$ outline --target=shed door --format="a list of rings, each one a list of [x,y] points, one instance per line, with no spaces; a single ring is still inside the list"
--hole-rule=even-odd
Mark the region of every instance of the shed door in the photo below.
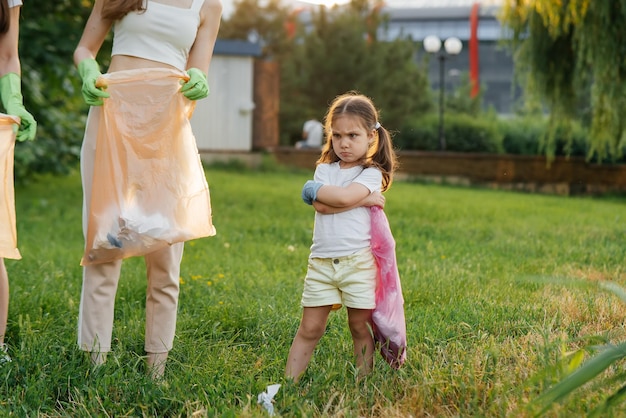
[[[192,127],[197,143],[199,151],[252,151],[252,125],[254,105],[253,99],[253,59],[249,57],[223,56],[214,56],[212,60],[208,78],[210,89],[209,97],[198,101],[191,122]]]

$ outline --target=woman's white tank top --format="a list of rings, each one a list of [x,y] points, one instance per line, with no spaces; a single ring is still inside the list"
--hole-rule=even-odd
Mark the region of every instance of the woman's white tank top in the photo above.
[[[187,9],[151,1],[147,1],[147,7],[145,11],[133,12],[129,13],[114,24],[114,33],[112,49],[112,55],[127,55],[169,64],[182,71],[186,70],[189,52],[195,40],[200,21],[200,10],[205,0],[193,0],[191,7]]]

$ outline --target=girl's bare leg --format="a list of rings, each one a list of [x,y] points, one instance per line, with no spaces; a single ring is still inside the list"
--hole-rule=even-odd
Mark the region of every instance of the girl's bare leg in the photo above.
[[[289,352],[285,373],[286,377],[292,378],[296,383],[307,367],[317,344],[325,332],[327,319],[332,306],[323,306],[321,307],[307,307],[303,308],[303,313],[300,325]]]
[[[348,317],[349,327],[352,335],[354,346],[354,353],[356,360],[356,365],[359,372],[359,376],[365,376],[373,369],[373,360],[375,347],[373,338],[370,330],[371,324],[371,319],[372,311],[368,309],[360,309],[348,308]]]
[[[9,294],[9,285],[7,272],[4,263],[4,259],[0,258],[0,346],[4,345],[4,341],[7,325],[8,316]]]

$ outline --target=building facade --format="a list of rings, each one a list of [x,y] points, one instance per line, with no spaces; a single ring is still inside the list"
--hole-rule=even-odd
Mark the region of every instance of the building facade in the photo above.
[[[408,38],[421,43],[428,35],[436,35],[443,43],[447,38],[456,37],[462,41],[463,47],[459,55],[453,56],[444,55],[444,87],[448,93],[459,86],[465,76],[479,86],[485,108],[493,108],[500,114],[513,114],[520,99],[520,91],[514,80],[514,65],[511,53],[501,42],[508,35],[496,17],[500,8],[494,5],[485,5],[477,2],[471,5],[460,5],[441,7],[387,7],[382,10],[389,18],[388,25],[380,29],[379,35],[381,39],[391,40],[399,37]],[[417,58],[419,62],[426,62],[429,78],[433,89],[440,90],[440,63],[438,57],[430,56],[422,47]]]

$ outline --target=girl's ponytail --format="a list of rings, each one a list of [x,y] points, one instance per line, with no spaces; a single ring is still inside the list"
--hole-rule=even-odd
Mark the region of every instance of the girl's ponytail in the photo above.
[[[377,143],[377,147],[371,158],[373,163],[381,170],[383,176],[382,189],[383,192],[389,189],[393,181],[393,175],[398,166],[397,156],[393,147],[391,134],[381,125],[377,122],[375,129],[376,129],[378,138]]]

